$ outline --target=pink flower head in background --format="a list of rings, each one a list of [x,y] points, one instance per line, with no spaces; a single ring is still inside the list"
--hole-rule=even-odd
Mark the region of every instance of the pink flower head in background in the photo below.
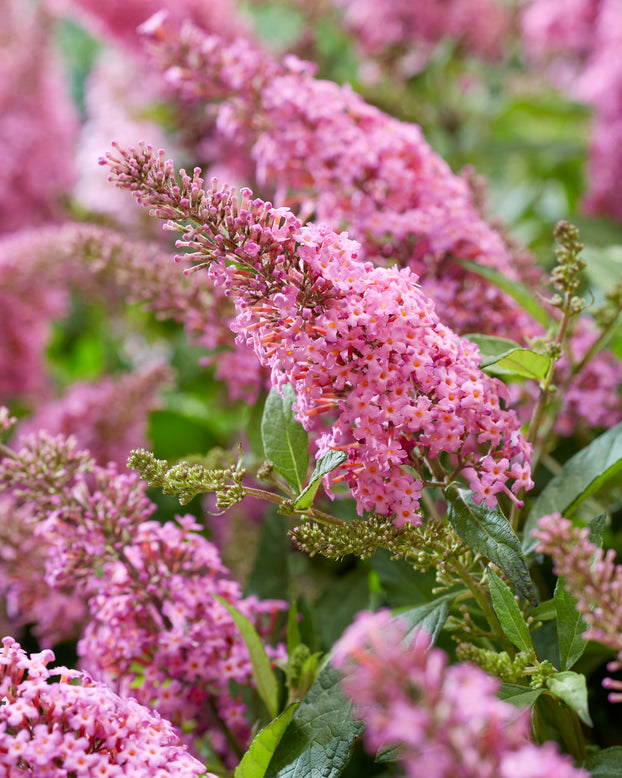
[[[572,97],[593,107],[594,115],[588,171],[589,188],[584,200],[584,208],[591,213],[607,215],[622,221],[622,197],[619,186],[620,172],[622,168],[622,66],[619,55],[622,38],[622,3],[618,0],[533,0],[526,7],[522,16],[523,41],[527,52],[536,65],[546,64],[553,83],[568,92]]]
[[[585,640],[593,640],[617,652],[617,660],[609,664],[608,669],[612,672],[622,669],[622,565],[615,565],[616,549],[603,550],[589,540],[589,528],[574,526],[570,520],[563,518],[558,512],[541,518],[532,534],[539,542],[536,550],[552,557],[554,564],[554,572],[563,579],[565,589],[577,599],[576,608],[581,614],[586,628],[583,636]],[[610,702],[622,702],[622,682],[607,678],[602,684],[613,690],[609,696]]]
[[[157,405],[157,393],[171,380],[171,370],[161,362],[117,378],[105,377],[97,383],[78,383],[70,386],[62,398],[44,403],[29,417],[19,425],[19,434],[26,434],[40,430],[44,430],[52,435],[74,436],[80,447],[89,450],[92,457],[102,465],[112,461],[124,467],[131,449],[146,445],[146,431],[149,414]]]
[[[0,167],[0,234],[56,220],[63,214],[62,200],[68,197],[75,178],[73,151],[78,131],[77,113],[66,89],[66,84],[52,48],[50,21],[36,4],[14,0],[0,0],[0,146],[2,150],[2,163]]]
[[[500,58],[504,38],[509,29],[509,15],[507,9],[498,0],[427,0],[423,3],[410,0],[393,0],[389,3],[378,0],[335,0],[335,5],[344,11],[344,24],[355,36],[362,53],[369,58],[397,62],[399,72],[406,78],[423,67],[432,49],[439,41],[448,38],[457,42],[466,53],[489,59]]]
[[[366,723],[365,744],[371,753],[398,747],[398,758],[408,778],[493,778],[526,778],[588,778],[589,773],[574,768],[568,757],[560,756],[553,742],[539,747],[528,741],[529,714],[495,697],[500,682],[473,664],[448,665],[449,658],[443,650],[432,647],[430,636],[422,629],[411,630],[405,622],[392,617],[387,610],[376,613],[361,613],[333,648],[332,663],[343,675],[342,688],[353,703],[355,715]]]

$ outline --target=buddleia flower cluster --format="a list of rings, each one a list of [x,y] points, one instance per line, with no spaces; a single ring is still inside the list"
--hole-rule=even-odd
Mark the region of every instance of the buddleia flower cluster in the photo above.
[[[197,778],[205,773],[205,767],[188,752],[170,723],[133,699],[121,698],[105,685],[95,681],[86,673],[62,667],[48,667],[55,657],[51,649],[29,656],[12,637],[4,637],[0,654],[0,763],[7,778],[23,778],[27,776],[48,776],[52,778],[66,778],[71,775],[100,776],[104,778],[138,777],[148,775],[158,778]]]
[[[419,499],[425,485],[447,486],[460,475],[467,477],[478,501],[494,506],[500,491],[516,501],[515,493],[531,483],[529,472],[530,447],[522,437],[516,414],[502,407],[507,395],[503,384],[480,371],[478,349],[441,323],[430,299],[425,296],[409,268],[376,268],[358,259],[359,244],[323,225],[303,225],[287,208],[275,209],[243,188],[238,198],[228,186],[205,190],[198,169],[191,177],[183,172],[178,186],[172,162],[145,145],[107,155],[112,178],[183,236],[177,245],[189,251],[180,258],[199,262],[191,270],[201,269],[236,303],[237,315],[232,326],[240,342],[250,345],[278,388],[289,382],[295,389],[297,419],[315,435],[318,457],[330,450],[346,451],[348,459],[334,475],[347,482],[360,510],[395,516],[397,524],[420,522]],[[442,452],[450,455],[445,471],[439,460]]]
[[[246,705],[228,682],[253,686],[249,652],[227,608],[216,598],[220,597],[250,620],[267,644],[274,636],[277,615],[285,606],[284,602],[245,597],[221,561],[216,547],[199,533],[202,529],[193,516],[182,516],[163,524],[151,519],[156,508],[146,496],[146,485],[133,474],[121,472],[115,465],[99,466],[74,440],[41,432],[20,437],[14,450],[3,448],[9,455],[0,458],[0,481],[6,514],[0,516],[3,540],[19,544],[11,550],[15,560],[33,544],[39,551],[29,565],[4,565],[0,585],[26,624],[43,614],[43,619],[34,626],[43,642],[76,637],[76,620],[80,636],[77,649],[84,669],[116,691],[155,708],[181,731],[191,725],[194,738],[208,740],[210,751],[231,764],[235,758],[230,739],[245,745],[250,737],[250,725],[245,716]],[[50,617],[66,607],[65,633]],[[283,658],[283,646],[266,647],[273,660]],[[11,520],[18,517],[24,526],[12,533]],[[5,546],[3,556],[11,556]]]
[[[495,696],[500,682],[471,663],[448,664],[448,655],[441,649],[432,647],[431,636],[423,629],[410,630],[406,622],[391,617],[388,611],[373,613],[361,612],[333,648],[332,661],[343,675],[342,685],[345,693],[353,701],[355,715],[366,721],[365,744],[370,753],[395,749],[406,776],[412,778],[425,775],[429,778],[514,778],[519,775],[525,778],[544,778],[551,775],[561,778],[590,778],[586,771],[574,768],[569,758],[559,754],[554,744],[549,742],[540,747],[529,741],[529,711],[519,709]]]

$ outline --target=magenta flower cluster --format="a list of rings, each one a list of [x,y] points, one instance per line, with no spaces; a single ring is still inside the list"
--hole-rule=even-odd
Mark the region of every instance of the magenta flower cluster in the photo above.
[[[622,4],[617,0],[532,0],[524,10],[522,22],[525,47],[536,63],[548,62],[550,76],[557,85],[570,92],[572,96],[593,107],[594,115],[588,172],[589,188],[584,201],[585,208],[592,213],[609,215],[617,219],[622,218],[622,198],[618,184],[622,167],[622,67],[620,63],[619,48],[622,41]]]
[[[0,654],[0,762],[5,778],[21,778],[25,776],[64,778],[71,775],[107,778],[144,778],[147,774],[153,778],[197,778],[206,771],[202,764],[188,753],[170,724],[132,698],[121,698],[105,685],[92,680],[87,674],[62,667],[48,668],[55,656],[50,649],[30,656],[10,637],[4,637]]]
[[[193,250],[180,258],[203,260],[213,284],[234,299],[238,313],[232,326],[241,341],[252,347],[263,365],[270,369],[274,387],[289,383],[295,388],[297,416],[306,429],[317,433],[318,456],[332,449],[346,451],[349,459],[341,469],[360,510],[395,516],[396,523],[419,523],[419,499],[423,485],[436,482],[433,462],[443,451],[453,455],[453,471],[448,481],[464,472],[476,490],[478,500],[494,506],[500,490],[517,500],[506,484],[512,479],[514,492],[529,484],[529,446],[522,437],[517,416],[500,405],[508,397],[502,383],[481,373],[477,348],[442,325],[411,270],[378,268],[357,258],[360,245],[326,226],[305,225],[285,209],[275,209],[243,190],[238,200],[229,188],[205,190],[197,169],[192,178],[184,174],[182,189],[175,182],[173,165],[147,146],[107,156],[113,179],[130,190],[161,219],[179,219],[184,239],[177,244]],[[189,216],[200,225],[190,228],[185,224]],[[327,430],[323,416],[330,416]]]
[[[85,670],[117,691],[155,708],[181,730],[192,721],[194,738],[208,737],[212,747],[225,761],[233,758],[226,735],[227,728],[244,744],[251,736],[244,703],[230,690],[229,681],[253,686],[249,653],[228,611],[214,598],[217,594],[251,620],[267,643],[274,637],[275,619],[285,603],[242,596],[240,586],[231,580],[215,546],[198,533],[202,528],[191,515],[163,524],[149,519],[156,508],[145,495],[146,485],[133,474],[119,473],[114,465],[98,466],[86,452],[77,450],[74,441],[42,434],[21,437],[15,457],[0,458],[0,482],[12,503],[3,518],[4,536],[19,543],[28,535],[39,550],[31,566],[4,568],[1,584],[8,601],[13,603],[22,624],[33,622],[47,603],[57,607],[62,593],[79,620],[81,638],[77,645]],[[44,642],[75,636],[75,623],[69,636],[47,616],[37,627]],[[14,516],[25,522],[16,539],[10,532]],[[283,657],[283,647],[266,648],[275,660]],[[12,550],[16,561],[23,548],[18,546]]]
[[[546,778],[553,775],[557,778],[589,778],[586,771],[574,768],[568,757],[561,756],[552,742],[540,747],[529,741],[529,710],[521,710],[495,697],[500,683],[473,664],[448,665],[448,656],[443,650],[431,647],[431,637],[422,629],[411,630],[405,622],[391,617],[387,610],[376,613],[360,613],[333,649],[332,662],[343,675],[342,685],[345,693],[353,701],[355,715],[366,722],[365,745],[371,753],[395,748],[407,778],[513,778]]]

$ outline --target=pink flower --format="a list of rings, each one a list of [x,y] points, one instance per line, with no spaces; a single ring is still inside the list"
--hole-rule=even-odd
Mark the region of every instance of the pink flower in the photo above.
[[[4,648],[0,656],[0,686],[3,698],[0,708],[0,761],[10,777],[43,775],[59,778],[72,774],[96,776],[134,776],[139,774],[165,776],[196,778],[205,773],[203,765],[188,754],[171,725],[157,714],[140,705],[133,698],[123,699],[106,686],[92,681],[88,675],[62,667],[50,669],[46,666],[55,658],[52,652],[30,658],[12,638],[6,636],[2,642]]]
[[[361,613],[333,648],[332,663],[343,675],[342,688],[353,703],[355,715],[365,723],[365,744],[371,753],[393,747],[398,747],[398,760],[408,778],[425,775],[429,778],[488,778],[492,776],[542,778],[558,774],[566,778],[589,778],[585,771],[575,769],[567,757],[560,756],[552,742],[540,747],[528,742],[529,714],[527,710],[521,711],[495,697],[500,682],[472,664],[449,665],[445,651],[432,647],[430,636],[423,630],[410,631],[406,623],[392,617],[388,611]]]
[[[199,259],[211,282],[234,300],[238,312],[232,326],[240,342],[253,349],[262,365],[270,370],[274,387],[289,383],[295,388],[297,420],[318,436],[318,457],[332,449],[346,451],[349,460],[333,475],[348,482],[360,513],[372,511],[390,516],[403,508],[404,492],[394,492],[391,483],[409,484],[413,496],[431,479],[432,462],[442,451],[453,454],[452,467],[456,475],[467,467],[478,470],[486,457],[526,463],[530,448],[522,438],[516,414],[500,407],[499,392],[506,393],[499,382],[480,372],[478,349],[443,325],[410,269],[378,268],[359,260],[360,245],[324,225],[302,225],[290,212],[250,198],[251,190],[242,190],[239,200],[228,187],[205,190],[197,168],[191,177],[184,173],[181,191],[174,180],[172,163],[143,146],[107,158],[118,184],[129,189],[158,216],[173,220],[185,216],[178,245],[192,250],[181,259]],[[505,465],[496,473],[487,473],[490,498],[513,476]],[[410,366],[424,354],[429,366],[417,381]],[[411,522],[420,522],[417,498],[410,498]],[[244,248],[250,239],[254,245],[250,256]],[[187,212],[192,201],[196,214]],[[477,443],[492,442],[481,450]],[[187,218],[197,225],[188,228]]]

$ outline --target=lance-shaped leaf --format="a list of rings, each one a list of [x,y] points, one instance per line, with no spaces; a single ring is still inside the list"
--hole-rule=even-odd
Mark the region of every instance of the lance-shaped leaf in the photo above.
[[[508,339],[478,334],[469,334],[467,338],[478,346],[482,357],[480,364],[480,368],[491,374],[523,377],[538,381],[544,379],[550,367],[551,358],[527,348],[523,348],[513,341]]]
[[[507,683],[503,683],[497,695],[500,699],[518,707],[533,707],[544,690],[543,688],[534,689],[516,684]]]
[[[532,292],[525,286],[516,281],[509,278],[497,270],[468,260],[459,260],[460,264],[466,269],[480,276],[485,278],[511,296],[525,311],[531,315],[533,319],[540,323],[543,327],[547,328],[553,323],[548,313],[536,300]]]
[[[458,489],[448,494],[448,518],[453,528],[458,535],[470,548],[486,557],[500,568],[515,588],[533,605],[537,605],[537,597],[520,543],[509,522],[498,507],[489,510],[484,504],[478,505],[474,502],[471,492],[465,489]]]
[[[551,363],[551,358],[527,348],[516,348],[501,355],[493,361],[488,361],[485,366],[482,362],[481,367],[488,373],[505,376],[515,376],[527,378],[537,381],[543,380],[548,373]]]
[[[469,341],[476,344],[480,352],[481,358],[480,367],[484,367],[494,362],[503,355],[515,349],[520,348],[520,344],[510,339],[478,333],[469,333],[466,336]]]
[[[561,669],[565,671],[570,669],[582,655],[587,644],[583,637],[588,628],[577,608],[578,599],[565,589],[565,581],[562,577],[557,582],[554,594],[554,599],[557,612],[557,631],[559,646]]]
[[[490,567],[488,573],[488,581],[493,607],[501,625],[506,635],[519,650],[528,652],[534,649],[529,629],[517,603],[509,589]]]
[[[264,778],[269,763],[286,729],[290,722],[299,703],[293,703],[266,727],[262,729],[252,741],[248,750],[235,770],[234,778]]]
[[[214,595],[215,599],[225,607],[233,619],[248,649],[251,662],[253,678],[258,692],[272,718],[276,718],[278,711],[278,700],[279,692],[278,683],[260,637],[252,623],[242,614],[222,597]]]
[[[588,707],[588,702],[586,680],[584,675],[569,671],[555,674],[547,679],[546,684],[552,693],[577,713],[580,719],[589,726],[593,726]]]
[[[560,471],[546,486],[535,501],[525,525],[523,545],[526,553],[532,552],[538,542],[530,534],[541,517],[556,512],[569,516],[579,504],[603,487],[605,483],[618,475],[622,472],[622,422],[603,434],[568,460]]]
[[[455,594],[450,593],[442,596],[433,601],[396,614],[400,619],[406,621],[410,628],[406,635],[407,640],[414,630],[419,628],[424,629],[431,635],[434,641],[447,619]]]
[[[261,426],[262,439],[266,458],[272,462],[277,472],[281,474],[292,488],[298,493],[302,490],[308,467],[308,436],[301,424],[296,421],[292,406],[295,401],[295,393],[291,385],[282,386],[283,392],[282,396],[273,388],[266,401]]]
[[[310,478],[309,483],[301,492],[296,501],[294,507],[300,510],[305,510],[310,506],[324,476],[331,472],[346,460],[348,456],[344,451],[329,451],[319,459]]]
[[[348,763],[352,746],[363,730],[363,725],[351,718],[352,703],[343,696],[340,686],[341,675],[328,663],[321,672],[295,713],[274,754],[265,774],[265,778],[337,778]]]

